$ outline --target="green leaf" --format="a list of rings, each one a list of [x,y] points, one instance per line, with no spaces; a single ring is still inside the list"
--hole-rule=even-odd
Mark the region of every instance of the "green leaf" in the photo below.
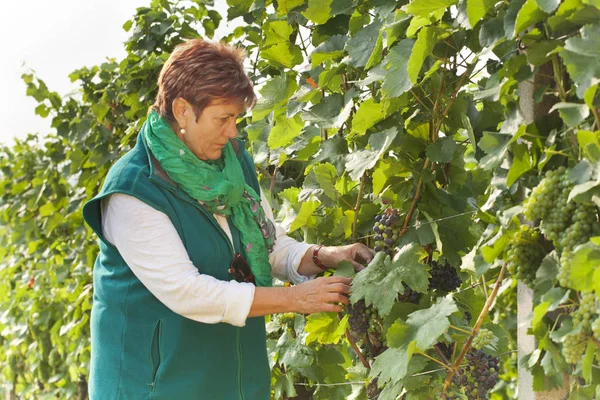
[[[457,0],[412,0],[406,7],[406,11],[411,14],[417,16],[426,17],[433,13],[440,12],[457,3]]]
[[[229,5],[228,12],[228,20],[232,20],[249,12],[251,7],[254,2],[253,0],[227,0],[227,4]]]
[[[296,81],[285,76],[278,76],[268,81],[259,91],[261,95],[252,111],[252,120],[255,122],[264,118],[272,111],[278,108],[283,107],[298,88]]]
[[[344,48],[348,39],[346,35],[335,35],[315,48],[311,54],[311,60],[313,68],[327,60],[335,59],[341,57],[345,52]]]
[[[315,175],[317,181],[320,187],[323,191],[326,196],[335,201],[337,200],[337,192],[335,188],[335,182],[337,177],[337,173],[335,167],[327,162],[323,164],[318,164],[311,170]]]
[[[309,334],[306,337],[306,343],[307,345],[315,341],[321,344],[337,344],[343,337],[348,326],[348,314],[345,315],[342,320],[339,319],[337,313],[315,313],[307,316],[306,323],[304,330]]]
[[[301,14],[309,20],[315,23],[320,25],[326,23],[332,16],[331,11],[332,0],[308,0],[308,8]]]
[[[486,170],[496,168],[505,158],[508,151],[507,145],[511,139],[509,135],[491,132],[484,132],[483,136],[478,145],[487,155],[480,160],[480,167]]]
[[[372,97],[361,103],[357,111],[352,119],[352,133],[355,134],[364,135],[366,131],[384,118],[384,103],[382,102],[377,103]]]
[[[355,302],[364,298],[367,304],[373,304],[380,314],[384,316],[390,312],[398,294],[404,293],[405,289],[403,283],[405,283],[413,289],[419,292],[427,291],[429,284],[429,275],[427,271],[427,266],[421,263],[422,251],[419,244],[411,243],[400,249],[393,259],[381,252],[377,254],[368,267],[358,273],[354,279],[351,292],[351,300]]]
[[[320,204],[318,201],[306,201],[301,204],[300,210],[298,214],[292,223],[289,229],[289,232],[292,232],[298,229],[315,223],[310,221],[314,219],[314,213]]]
[[[42,217],[46,217],[51,215],[56,212],[56,209],[53,203],[49,202],[39,208],[39,215]]]
[[[400,167],[398,164],[390,160],[381,160],[376,166],[372,175],[373,183],[373,195],[377,196],[381,193],[389,179],[393,176],[399,175],[398,174]]]
[[[587,105],[583,104],[561,102],[556,104],[550,109],[549,113],[553,112],[554,110],[558,110],[561,117],[567,126],[572,127],[576,127],[584,120],[589,116],[590,111]]]
[[[422,66],[427,56],[431,55],[434,46],[437,42],[438,29],[436,27],[428,26],[419,31],[417,39],[412,48],[411,56],[408,61],[407,70],[408,75],[412,83],[416,83]]]
[[[543,11],[548,14],[552,13],[557,9],[561,2],[561,0],[536,0],[536,2],[539,8]]]
[[[431,348],[438,342],[438,338],[447,331],[450,325],[449,316],[459,310],[450,296],[438,298],[435,304],[426,309],[416,311],[410,314],[405,322],[398,320],[388,329],[387,336],[387,342],[390,347],[402,347],[411,342],[415,342],[417,348],[421,351],[425,351]]]
[[[349,261],[342,261],[342,262],[338,264],[333,275],[336,276],[349,277],[353,277],[355,274],[354,265]]]
[[[571,288],[581,291],[590,291],[594,290],[597,294],[600,294],[600,269],[596,267],[600,264],[600,246],[591,242],[577,247],[573,253],[569,261],[569,266],[571,274]]]
[[[585,93],[588,88],[600,82],[600,24],[594,25],[586,25],[581,30],[581,37],[573,37],[566,40],[564,48],[559,53],[565,64],[571,78],[575,82],[577,96],[582,99]]]
[[[271,130],[269,134],[268,143],[269,148],[276,149],[288,145],[292,140],[294,138],[298,136],[302,130],[304,123],[298,114],[291,118],[288,119],[285,115],[281,115],[275,120],[275,125]]]
[[[271,61],[284,67],[291,68],[302,63],[303,59],[302,53],[300,47],[289,42],[280,43],[261,51],[260,54],[265,60]]]
[[[346,43],[346,49],[348,53],[348,58],[343,60],[347,64],[357,68],[361,68],[366,66],[372,56],[379,43],[382,43],[382,22],[376,21],[371,24],[362,28],[359,32]]]
[[[345,99],[343,95],[339,94],[333,94],[322,99],[320,103],[313,106],[307,111],[303,113],[302,117],[304,121],[314,123],[321,128],[339,128],[344,124],[350,113],[354,104],[352,98],[349,96]]]
[[[536,331],[540,328],[544,315],[545,316],[550,304],[549,302],[543,302],[535,307],[533,311],[532,328],[535,332]]]
[[[592,370],[593,362],[595,357],[597,346],[592,340],[588,340],[588,341],[584,357],[583,357],[581,366],[582,370],[583,377],[587,384],[591,384],[592,380]]]
[[[533,168],[530,155],[527,144],[516,143],[512,145],[513,158],[511,166],[507,175],[507,180],[506,185],[510,188],[515,181],[525,173]]]
[[[292,10],[300,6],[305,4],[305,0],[281,0],[277,2],[277,11],[278,15],[282,16],[287,14]]]
[[[264,33],[265,39],[264,46],[271,46],[276,44],[288,42],[293,29],[286,21],[272,21],[264,25]]]
[[[589,159],[593,161],[600,161],[600,131],[593,132],[589,131],[579,130],[576,134],[579,145]]]
[[[373,168],[382,155],[386,152],[397,134],[397,128],[394,127],[381,132],[374,133],[369,136],[369,149],[356,151],[348,155],[346,159],[346,168],[350,176],[354,180],[359,180],[366,170]]]
[[[486,15],[488,10],[495,4],[495,0],[467,0],[467,11],[469,22],[472,28]]]
[[[301,344],[299,340],[294,339],[292,335],[286,330],[284,330],[277,343],[277,349],[279,352],[279,361],[288,367],[295,368],[301,368],[308,367],[313,363],[314,357],[309,348]]]
[[[453,158],[454,153],[459,147],[457,143],[450,137],[442,137],[438,141],[427,146],[427,150],[426,153],[428,158],[432,161],[439,163],[449,163]]]
[[[545,19],[549,16],[537,7],[536,0],[527,0],[523,6],[518,13],[515,25],[515,34],[518,34],[522,32],[526,29],[535,24]]]
[[[382,89],[384,96],[389,97],[398,97],[413,86],[408,74],[408,61],[410,58],[414,44],[414,41],[410,39],[404,39],[391,49],[388,55],[383,62],[384,67],[387,71],[384,78]]]
[[[389,382],[397,382],[406,376],[409,362],[415,350],[415,346],[413,342],[409,345],[401,348],[389,348],[375,359],[371,369],[371,377],[379,377],[379,383],[381,384]]]
[[[133,20],[129,20],[125,22],[122,27],[126,32],[130,32],[129,31],[133,25]]]

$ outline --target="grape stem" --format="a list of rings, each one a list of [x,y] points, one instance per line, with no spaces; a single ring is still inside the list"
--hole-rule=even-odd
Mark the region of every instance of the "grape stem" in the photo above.
[[[470,332],[461,328],[457,327],[453,325],[449,325],[449,327],[458,331],[464,333],[468,335],[471,335],[472,332]]]
[[[423,182],[421,177],[418,182],[416,191],[412,202],[409,210],[406,215],[404,223],[398,236],[404,235],[408,229],[408,225],[414,213],[415,208],[416,204],[420,197],[420,194]],[[428,169],[431,161],[428,159],[426,159],[423,170]]]
[[[430,356],[423,352],[418,351],[414,353],[417,354],[418,354],[442,366],[449,371],[451,371],[451,370],[450,366],[447,365],[433,357]]]
[[[439,347],[439,344],[436,344],[434,347],[435,350],[438,355],[444,364],[449,365],[450,363],[450,362],[445,356]]]
[[[497,279],[493,290],[489,296],[484,306],[470,335],[464,345],[459,355],[454,362],[445,380],[443,388],[443,396],[445,396],[454,376],[459,368],[462,360],[470,348],[474,338],[478,333],[484,319],[491,307],[497,294],[503,280],[507,267],[506,262],[502,267]]]

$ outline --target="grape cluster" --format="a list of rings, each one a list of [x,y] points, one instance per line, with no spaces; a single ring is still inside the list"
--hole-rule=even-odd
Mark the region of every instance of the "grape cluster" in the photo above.
[[[496,385],[498,378],[498,373],[500,362],[499,358],[487,354],[481,350],[470,350],[465,357],[469,364],[464,368],[459,368],[456,375],[452,378],[455,385],[462,389],[469,400],[474,400],[487,399],[487,392]]]
[[[558,278],[560,285],[567,288],[570,284],[570,276],[569,267],[572,250],[576,246],[587,242],[591,236],[598,234],[599,225],[597,224],[596,211],[593,206],[582,204],[576,204],[572,214],[572,220],[568,228],[559,234],[558,245],[557,249],[561,255]]]
[[[493,332],[487,329],[481,329],[473,340],[472,343],[472,347],[478,350],[480,350],[484,347],[492,344],[493,340],[494,340],[495,336]]]
[[[393,255],[393,249],[398,239],[401,227],[398,223],[400,220],[399,212],[395,209],[388,208],[381,214],[375,216],[375,225],[373,226],[375,245],[374,249],[377,253],[382,251],[389,255]]]
[[[542,245],[540,236],[538,231],[527,225],[521,225],[519,232],[512,238],[507,248],[507,267],[509,272],[519,280],[522,280],[525,284],[530,285],[535,278],[538,269],[546,253]]]
[[[532,221],[540,219],[543,221],[541,225],[544,235],[556,245],[558,240],[558,235],[567,228],[570,220],[570,215],[575,206],[574,203],[568,203],[568,196],[574,184],[569,180],[566,168],[561,167],[556,170],[547,171],[546,176],[533,190],[530,196],[524,204],[524,211],[525,217]]]
[[[600,340],[600,317],[598,317],[593,321],[592,326],[592,331],[595,339],[596,339]]]
[[[362,338],[368,331],[370,324],[370,318],[373,311],[372,307],[367,307],[364,298],[355,303],[347,305],[347,312],[349,316],[348,320],[351,332],[355,338]]]
[[[575,327],[581,325],[584,332],[589,333],[592,326],[592,317],[597,315],[598,302],[595,293],[582,293],[580,303],[578,308],[572,315],[573,326]]]
[[[418,292],[412,289],[405,283],[403,283],[404,289],[404,293],[398,296],[398,300],[401,302],[407,302],[415,304],[419,304],[420,295]]]
[[[587,336],[585,332],[581,331],[581,332],[573,334],[573,333],[566,335],[563,344],[562,353],[564,357],[566,362],[572,364],[577,364],[582,357],[585,352],[587,345]]]
[[[431,277],[429,280],[429,290],[434,290],[435,289],[450,292],[459,287],[462,283],[462,281],[458,275],[456,269],[446,261],[446,263],[442,264],[432,260],[430,273]]]

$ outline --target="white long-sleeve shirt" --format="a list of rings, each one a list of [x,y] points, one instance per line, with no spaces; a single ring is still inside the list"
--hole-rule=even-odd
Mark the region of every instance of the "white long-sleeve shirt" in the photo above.
[[[185,317],[204,323],[227,323],[237,326],[244,326],[254,297],[255,286],[249,283],[241,283],[234,280],[228,281],[219,280],[209,275],[201,274],[193,264],[174,226],[168,216],[135,197],[124,194],[114,194],[102,200],[102,227],[104,238],[115,246],[136,277],[146,286],[151,293],[171,310]],[[297,271],[302,259],[311,244],[298,242],[287,236],[282,228],[276,224],[276,232],[277,240],[273,251],[269,257],[273,276],[281,280],[288,280],[294,283],[300,283],[313,278],[299,275]],[[232,237],[226,218],[219,215],[213,214],[231,241]],[[262,196],[262,205],[268,219],[274,220],[272,212],[267,200]]]

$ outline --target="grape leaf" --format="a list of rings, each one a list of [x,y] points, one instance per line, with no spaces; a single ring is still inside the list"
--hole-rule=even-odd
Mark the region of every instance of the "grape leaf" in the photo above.
[[[589,291],[593,290],[600,295],[600,270],[597,265],[600,265],[600,246],[590,242],[587,243],[577,247],[573,253],[569,261],[569,266],[571,274],[571,288],[581,291]]]
[[[351,178],[354,180],[360,179],[366,170],[373,168],[379,159],[387,150],[396,136],[397,134],[397,128],[394,127],[381,132],[374,133],[369,136],[369,149],[356,151],[348,155],[346,159],[346,168]]]
[[[351,299],[353,303],[364,298],[368,306],[373,304],[382,316],[388,315],[399,294],[404,293],[405,289],[403,283],[405,283],[414,290],[420,292],[427,291],[429,284],[429,275],[427,271],[427,266],[420,262],[423,256],[420,246],[415,242],[402,247],[393,259],[381,252],[377,254],[368,267],[358,273],[354,279],[351,292]]]
[[[252,111],[252,120],[255,122],[264,118],[272,111],[285,105],[294,92],[299,88],[297,84],[293,79],[288,79],[284,76],[278,76],[268,81],[259,92],[261,95]]]
[[[371,24],[362,28],[359,32],[346,43],[346,49],[348,52],[348,57],[343,60],[344,63],[359,68],[366,66],[373,54],[380,40],[382,24],[378,21],[376,21]]]
[[[539,8],[546,13],[550,14],[554,12],[557,9],[561,2],[560,0],[536,0],[536,2]]]
[[[419,31],[417,39],[412,48],[411,54],[407,66],[407,72],[410,80],[413,84],[417,83],[418,76],[422,66],[427,56],[431,55],[434,46],[437,42],[438,29],[432,26],[428,26],[423,28]]]
[[[442,137],[438,141],[427,146],[426,154],[429,159],[435,162],[442,163],[447,163],[451,161],[453,157],[454,153],[459,146],[452,138],[448,137]]]
[[[512,163],[507,176],[506,186],[511,187],[514,182],[525,173],[533,168],[531,160],[530,153],[526,144],[522,143],[517,143],[512,146],[513,156]]]
[[[406,11],[411,14],[417,16],[421,16],[426,17],[433,13],[439,12],[444,10],[458,1],[456,0],[412,0],[406,7]]]
[[[285,43],[280,43],[261,51],[260,54],[265,60],[268,60],[285,67],[290,68],[303,62],[303,58],[300,47],[290,42],[283,42]]]
[[[384,103],[382,102],[377,103],[374,98],[370,98],[361,103],[357,111],[352,119],[352,134],[364,135],[366,131],[384,118]]]
[[[290,232],[305,226],[314,224],[314,218],[313,214],[319,206],[321,204],[317,201],[307,201],[302,203],[300,210],[298,214],[290,226],[289,231]]]
[[[317,24],[324,24],[332,17],[331,12],[331,8],[332,0],[308,0],[308,8],[301,13],[309,20]]]
[[[410,343],[414,342],[417,348],[421,351],[426,351],[435,345],[438,341],[439,336],[446,332],[450,325],[449,316],[459,310],[450,296],[439,298],[430,308],[416,311],[410,314],[404,323],[400,318],[388,329],[387,336],[387,342],[390,347],[405,347]]]
[[[405,39],[392,48],[383,62],[384,68],[387,69],[387,73],[385,74],[382,89],[383,94],[387,97],[398,97],[413,86],[408,74],[408,61],[410,58],[414,44],[414,40],[409,39]]]
[[[589,116],[590,111],[587,105],[583,104],[561,102],[556,104],[550,109],[549,113],[551,113],[555,110],[559,111],[560,116],[567,126],[571,127],[575,127],[578,125]]]
[[[600,81],[600,24],[584,26],[581,30],[581,37],[574,37],[566,40],[564,48],[559,53],[563,60],[571,77],[575,84],[577,96],[583,99],[586,89]]]
[[[275,126],[271,130],[269,134],[268,143],[269,148],[276,149],[288,145],[292,140],[300,134],[304,125],[299,115],[297,115],[292,118],[287,118],[284,114],[276,118]]]
[[[344,49],[346,42],[348,39],[346,35],[336,35],[331,37],[326,41],[322,43],[314,49],[311,54],[311,58],[312,66],[315,67],[320,64],[327,60],[335,59],[342,56],[345,51]]]
[[[495,0],[467,0],[467,12],[470,26],[473,27],[485,16],[490,7],[491,7],[495,4]]]
[[[337,313],[315,313],[307,316],[306,323],[304,330],[308,334],[306,337],[306,343],[307,345],[315,341],[321,344],[337,344],[345,334],[345,332],[348,326],[348,315],[345,315],[342,320],[339,319]]]

